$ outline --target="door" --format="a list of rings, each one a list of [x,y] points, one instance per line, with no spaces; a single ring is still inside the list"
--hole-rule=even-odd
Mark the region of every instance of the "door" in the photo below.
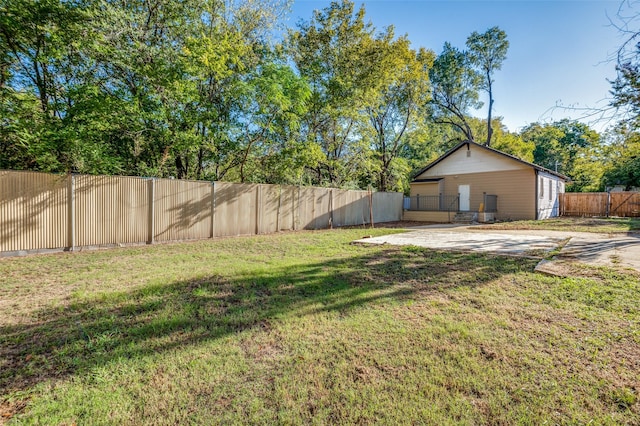
[[[470,185],[458,185],[459,201],[459,211],[470,211]]]

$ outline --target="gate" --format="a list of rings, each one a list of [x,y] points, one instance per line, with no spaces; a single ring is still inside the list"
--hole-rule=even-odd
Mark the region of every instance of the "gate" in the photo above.
[[[560,204],[560,216],[568,216],[629,217],[640,217],[640,192],[603,192],[601,193],[561,193],[559,198]]]

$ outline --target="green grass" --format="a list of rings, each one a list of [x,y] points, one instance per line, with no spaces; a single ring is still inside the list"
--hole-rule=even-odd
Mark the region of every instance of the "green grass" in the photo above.
[[[0,260],[0,419],[15,424],[346,424],[356,423],[407,424],[625,424],[640,424],[638,373],[640,353],[639,275],[605,268],[581,268],[578,277],[563,279],[533,274],[536,260],[478,254],[448,253],[408,247],[351,245],[353,239],[395,231],[356,229],[308,232]]]
[[[562,217],[542,220],[528,220],[498,223],[490,225],[485,225],[475,228],[482,229],[507,230],[550,230],[572,232],[613,233],[622,233],[640,231],[640,218],[580,218]]]

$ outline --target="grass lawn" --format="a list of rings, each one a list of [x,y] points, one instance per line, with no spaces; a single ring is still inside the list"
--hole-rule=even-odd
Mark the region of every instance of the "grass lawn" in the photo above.
[[[640,288],[640,275],[601,268],[581,268],[578,277],[564,279],[531,273],[537,260],[479,254],[448,253],[410,247],[350,245],[351,240],[395,231],[353,229],[297,233],[7,259],[0,261],[0,422],[34,424],[373,424],[640,424]]]
[[[636,231],[640,231],[640,218],[584,218],[562,217],[540,220],[528,220],[498,223],[490,225],[485,225],[475,228],[484,229],[509,230],[549,230],[573,232],[614,233],[624,233]]]

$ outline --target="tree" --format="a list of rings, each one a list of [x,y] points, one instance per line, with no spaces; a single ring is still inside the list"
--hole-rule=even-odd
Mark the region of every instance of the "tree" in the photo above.
[[[421,49],[417,52],[411,49],[409,40],[405,37],[394,40],[392,30],[388,29],[386,34],[379,36],[372,45],[373,51],[369,56],[374,59],[369,61],[372,66],[372,71],[368,76],[372,89],[372,95],[366,109],[373,135],[371,144],[376,153],[376,158],[378,163],[376,184],[379,191],[386,191],[391,188],[402,189],[402,176],[406,176],[409,167],[400,159],[400,152],[409,135],[419,127],[419,123],[425,120],[425,113],[429,97],[429,84],[428,71],[433,63],[434,57],[433,52]]]
[[[287,141],[289,137],[288,132],[295,132],[299,127],[300,121],[306,110],[306,105],[310,92],[307,84],[286,65],[273,63],[264,63],[249,81],[249,90],[246,97],[246,103],[243,108],[243,119],[240,123],[239,129],[244,140],[242,144],[243,150],[240,157],[239,170],[240,182],[247,181],[246,168],[252,150],[256,152],[258,163],[260,158],[268,156],[272,153],[272,144],[279,140]],[[284,149],[283,145],[277,148]]]
[[[629,60],[616,66],[617,75],[616,79],[612,82],[612,91],[613,99],[611,105],[618,109],[625,109],[629,117],[628,122],[637,123],[640,118],[640,64]],[[637,47],[640,51],[640,46]]]
[[[640,133],[629,125],[621,124],[611,131],[606,135],[607,143],[605,146],[605,169],[602,175],[602,187],[611,187],[617,185],[623,185],[625,191],[629,191],[635,188],[640,188]]]
[[[72,103],[68,86],[76,80],[75,67],[81,60],[79,52],[81,41],[91,39],[84,28],[87,22],[86,12],[82,6],[71,2],[61,2],[57,0],[44,0],[36,2],[24,0],[2,0],[0,4],[0,97],[1,105],[0,150],[8,156],[3,162],[14,168],[49,171],[63,171],[72,169],[71,147],[69,141],[60,135],[62,121],[66,119],[66,111]]]
[[[503,30],[496,26],[489,29],[481,34],[474,31],[468,38],[466,43],[468,50],[468,56],[472,65],[479,69],[482,76],[482,89],[486,91],[489,97],[487,121],[487,133],[485,145],[490,146],[493,133],[492,125],[493,93],[493,75],[495,71],[500,70],[503,62],[506,58],[509,45],[506,34]]]
[[[285,106],[284,100],[265,95],[268,86],[258,84],[259,78],[270,78],[261,71],[283,62],[274,55],[267,36],[286,5],[285,0],[270,2],[227,2],[220,0],[136,0],[124,2],[113,0],[42,1],[0,0],[0,89],[2,116],[0,123],[0,152],[8,156],[1,162],[15,168],[92,173],[121,173],[150,176],[172,176],[180,178],[221,178],[232,172],[238,176],[245,159],[244,153],[254,153],[255,141],[247,136],[263,124],[264,112],[285,113],[284,109],[273,108],[276,103]]]
[[[497,117],[493,119],[494,124],[493,143],[491,148],[510,154],[525,161],[534,162],[534,155],[535,145],[533,141],[529,140],[525,140],[518,134],[509,132],[506,126],[502,122],[502,117]],[[469,120],[475,134],[481,139],[485,139],[488,130],[487,121],[472,117]]]
[[[566,119],[549,124],[534,123],[524,128],[520,135],[523,140],[535,143],[534,162],[539,165],[566,175],[572,179],[574,183],[567,189],[574,192],[584,191],[598,187],[602,172],[601,147],[599,134],[585,124],[575,121]]]
[[[640,50],[638,24],[640,16],[637,11],[633,10],[636,6],[635,2],[621,2],[616,17],[610,20],[611,25],[618,29],[623,41],[616,53],[616,79],[610,82],[612,86],[611,93],[613,97],[609,104],[614,108],[618,118],[623,125],[631,125],[638,126],[640,118]]]
[[[365,11],[363,7],[354,13],[353,1],[344,1],[340,3],[334,2],[325,9],[315,11],[311,21],[299,23],[297,31],[289,31],[286,48],[300,75],[310,83],[311,93],[307,112],[302,123],[303,138],[308,143],[316,143],[321,149],[325,157],[315,167],[309,169],[314,184],[336,186],[358,186],[358,177],[368,162],[370,149],[356,131],[363,118],[362,112],[371,89],[366,77],[370,61],[367,57],[373,38],[373,27],[364,21]]]
[[[469,59],[466,53],[457,49],[448,42],[444,44],[443,50],[437,57],[429,73],[432,88],[431,111],[431,119],[434,123],[450,125],[462,133],[464,139],[474,141],[474,135],[471,127],[468,122],[469,110],[480,108],[482,104],[479,100],[478,92],[481,82],[480,77],[476,71],[472,69]]]

